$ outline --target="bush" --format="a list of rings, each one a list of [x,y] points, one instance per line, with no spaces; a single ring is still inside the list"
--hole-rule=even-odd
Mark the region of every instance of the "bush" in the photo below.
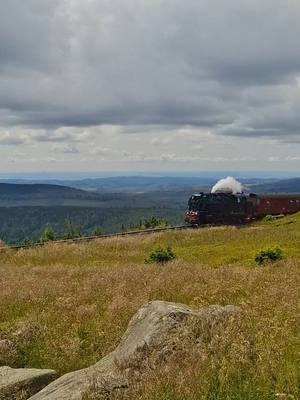
[[[275,220],[274,216],[272,215],[266,215],[263,219],[263,221],[267,222],[271,222]]]
[[[149,256],[145,261],[147,263],[162,263],[162,264],[172,260],[175,259],[176,256],[172,249],[169,246],[165,248],[159,247],[152,251]]]
[[[55,241],[55,234],[53,229],[48,223],[44,228],[44,229],[41,236],[41,242]]]
[[[278,247],[274,247],[276,248],[269,248],[264,250],[260,250],[256,255],[255,258],[255,262],[260,265],[261,265],[267,262],[274,262],[280,260],[284,258],[284,254],[282,250]]]
[[[169,224],[167,220],[163,218],[160,218],[153,216],[152,217],[143,221],[140,221],[140,228],[143,229],[149,229],[156,228],[161,227],[159,228],[167,227]]]
[[[71,220],[70,219],[66,219],[65,221],[64,228],[64,238],[67,239],[73,239],[77,238],[82,236],[81,235],[80,228],[73,224]]]
[[[102,235],[102,231],[101,231],[100,227],[96,226],[92,232],[92,236],[100,236]]]
[[[164,218],[162,218],[153,216],[147,219],[140,220],[138,224],[132,223],[132,222],[127,226],[126,227],[123,223],[120,231],[124,232],[132,230],[142,230],[160,228],[164,228],[169,226],[170,225],[168,221]]]
[[[18,243],[16,243],[22,246],[27,247],[28,247],[32,246],[37,243],[39,242],[31,239],[26,238],[24,239]]]

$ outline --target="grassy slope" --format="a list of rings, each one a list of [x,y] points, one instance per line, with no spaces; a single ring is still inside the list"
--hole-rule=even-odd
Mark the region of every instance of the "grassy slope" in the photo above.
[[[18,347],[7,354],[2,362],[14,366],[27,366],[57,369],[61,373],[87,366],[96,361],[115,347],[124,331],[130,318],[141,305],[149,300],[159,299],[185,303],[197,308],[210,304],[233,304],[241,307],[243,311],[241,326],[228,335],[228,340],[207,355],[205,362],[188,351],[180,360],[173,360],[170,369],[148,374],[147,385],[130,394],[130,398],[193,400],[204,398],[215,399],[276,399],[275,393],[288,393],[295,397],[299,396],[300,367],[299,329],[300,245],[300,214],[269,223],[258,223],[246,228],[215,228],[164,233],[136,238],[109,239],[87,244],[51,246],[39,249],[0,253],[0,338],[11,338],[18,343]],[[170,244],[177,255],[177,260],[165,266],[144,265],[144,259],[156,244]],[[267,246],[280,245],[286,253],[286,260],[270,266],[256,267],[253,261],[256,251]]]

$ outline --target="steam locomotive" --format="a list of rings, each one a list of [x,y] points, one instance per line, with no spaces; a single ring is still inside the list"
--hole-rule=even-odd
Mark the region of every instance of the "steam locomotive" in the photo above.
[[[259,219],[267,215],[285,215],[300,212],[300,194],[288,195],[269,194],[263,195],[252,194],[247,195],[243,193],[236,194],[224,192],[217,192],[213,193],[203,193],[193,194],[189,200],[185,220],[189,224],[195,226],[210,224],[238,224],[245,223],[252,220]]]

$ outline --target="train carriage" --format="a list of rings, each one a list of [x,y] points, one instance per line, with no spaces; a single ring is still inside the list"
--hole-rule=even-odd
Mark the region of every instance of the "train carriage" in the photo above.
[[[300,195],[277,195],[265,194],[261,195],[249,194],[249,200],[254,199],[254,209],[255,217],[262,217],[266,215],[275,215],[284,214],[282,215],[292,214],[300,211]]]

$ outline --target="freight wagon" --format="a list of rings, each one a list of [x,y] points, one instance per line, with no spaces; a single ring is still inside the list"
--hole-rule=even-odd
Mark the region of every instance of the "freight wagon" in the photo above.
[[[247,195],[243,194],[235,194],[223,192],[217,192],[215,193],[200,193],[192,195],[188,203],[188,209],[186,213],[185,221],[193,226],[197,226],[205,224],[213,224],[244,223],[251,220],[259,219],[267,215],[285,215],[300,212],[300,194],[286,195],[263,195],[251,194]]]

